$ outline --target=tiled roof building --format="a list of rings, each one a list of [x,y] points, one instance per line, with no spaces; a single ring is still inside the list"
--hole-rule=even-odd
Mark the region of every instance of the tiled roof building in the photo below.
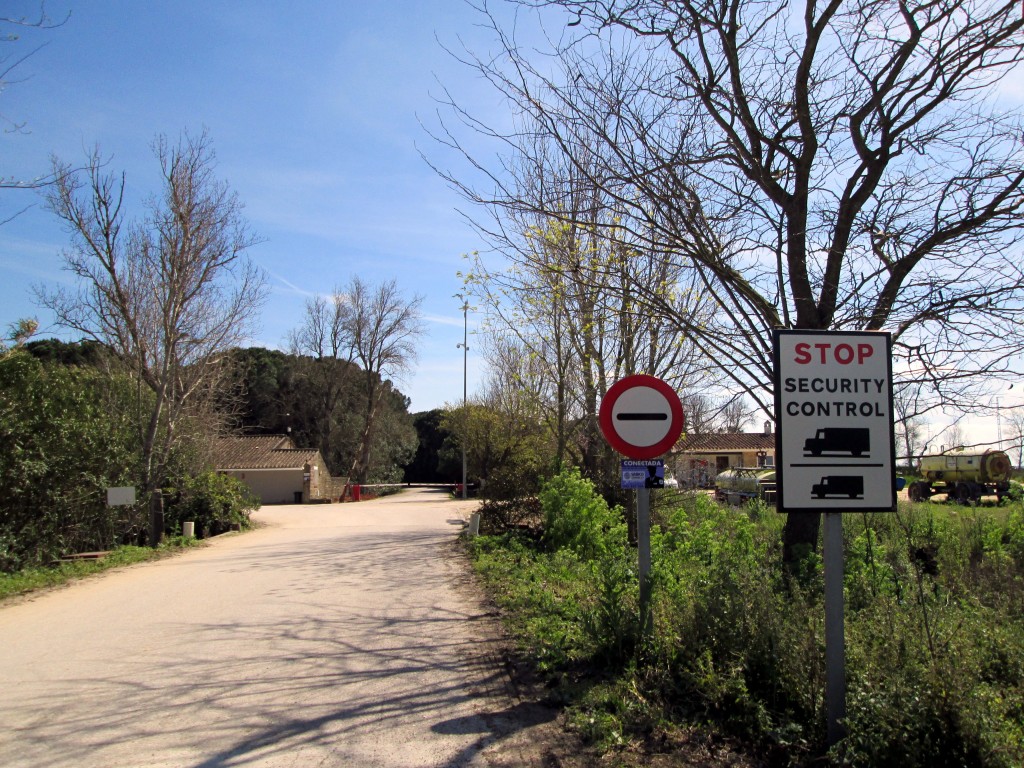
[[[301,467],[305,464],[315,461],[318,451],[309,449],[297,449],[290,437],[281,435],[258,436],[232,436],[217,439],[214,450],[215,463],[218,470],[239,469],[281,469]]]
[[[318,500],[329,500],[340,494],[338,488],[341,481],[335,482],[318,450],[297,448],[291,438],[285,435],[260,435],[256,436],[230,436],[216,439],[212,449],[214,469],[236,477],[246,484],[265,504],[282,503],[300,503]]]
[[[712,485],[716,475],[732,467],[752,467],[774,465],[775,435],[770,432],[744,432],[740,433],[716,433],[687,436],[676,445],[675,476],[680,484],[685,486],[708,487]]]

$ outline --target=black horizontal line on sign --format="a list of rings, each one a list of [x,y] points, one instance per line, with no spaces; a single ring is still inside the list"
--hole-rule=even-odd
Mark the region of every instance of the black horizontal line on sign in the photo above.
[[[663,421],[668,419],[668,414],[664,413],[621,413],[616,415],[616,419],[620,421]]]
[[[815,468],[840,468],[844,467],[853,468],[879,468],[887,466],[881,463],[794,463],[789,465],[792,467]]]

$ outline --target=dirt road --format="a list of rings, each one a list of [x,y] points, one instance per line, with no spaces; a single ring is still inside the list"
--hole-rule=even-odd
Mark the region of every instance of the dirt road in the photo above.
[[[0,609],[0,765],[9,767],[224,766],[542,766],[541,747],[553,728],[549,711],[514,700],[493,645],[495,622],[468,585],[464,563],[454,556],[455,539],[473,503],[451,502],[440,492],[412,491],[388,499],[348,505],[268,507],[256,515],[266,526],[250,533],[219,538],[201,550],[115,572]]]

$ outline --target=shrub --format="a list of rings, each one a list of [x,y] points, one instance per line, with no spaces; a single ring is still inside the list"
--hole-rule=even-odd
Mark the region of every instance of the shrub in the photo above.
[[[105,488],[130,484],[137,459],[137,435],[132,418],[137,401],[129,381],[120,375],[105,376],[94,370],[43,365],[21,351],[0,358],[0,570],[7,571],[47,564],[68,553],[111,548],[139,533],[144,519],[139,507],[107,507]]]
[[[486,483],[481,489],[481,494],[486,500],[501,501],[510,501],[535,496],[541,488],[541,474],[538,467],[532,462],[513,463],[509,462],[495,469],[488,478]]]
[[[564,471],[546,482],[539,495],[544,517],[544,540],[551,549],[570,549],[583,559],[594,560],[626,549],[627,531],[621,508],[610,508],[605,500],[598,494],[590,481],[581,477],[578,468]]]
[[[246,529],[250,524],[250,513],[259,506],[259,501],[241,481],[234,477],[209,471],[183,480],[179,488],[170,490],[172,502],[165,511],[165,525],[171,530],[180,530],[183,522],[193,521],[199,534],[212,535],[226,531],[235,526]]]
[[[495,500],[487,499],[478,507],[481,515],[480,533],[484,535],[496,535],[515,530],[529,531],[532,535],[540,528],[541,508],[539,499],[534,496]]]
[[[635,553],[626,545],[621,519],[576,472],[555,477],[540,494],[547,527],[540,547],[522,535],[489,538],[474,545],[479,559],[503,565],[488,574],[493,588],[511,597],[500,602],[512,614],[515,634],[541,659],[552,690],[573,705],[567,717],[589,741],[610,750],[676,729],[710,726],[720,734],[741,737],[768,765],[935,766],[1017,767],[1024,764],[1024,507],[1017,501],[1004,508],[957,508],[928,504],[902,506],[898,513],[850,515],[844,517],[848,736],[832,752],[825,751],[822,569],[819,557],[807,556],[798,579],[782,570],[780,547],[782,516],[755,504],[742,511],[720,506],[703,494],[678,497],[677,508],[664,510],[651,536],[653,568],[653,634],[640,644]]]

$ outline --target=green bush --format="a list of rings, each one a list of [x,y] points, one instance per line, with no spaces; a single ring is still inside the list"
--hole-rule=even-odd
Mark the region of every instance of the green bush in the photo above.
[[[627,537],[627,529],[621,508],[610,508],[605,500],[597,494],[592,483],[581,477],[578,469],[566,470],[547,481],[541,490],[539,496],[544,517],[544,542],[553,549],[569,549],[585,560],[593,560],[625,550]]]
[[[97,370],[43,364],[19,350],[0,357],[0,571],[12,571],[31,566],[45,566],[67,553],[109,549],[134,539],[144,528],[144,516],[139,507],[107,507],[106,487],[131,485],[137,466],[138,435],[133,419],[138,402],[136,392],[125,377],[103,375]]]
[[[259,501],[241,481],[231,476],[210,471],[183,480],[179,488],[170,490],[169,495],[172,500],[165,510],[165,526],[171,531],[180,531],[184,522],[191,521],[195,523],[197,535],[212,535],[226,531],[234,527],[249,528],[251,511],[259,507]]]
[[[1024,507],[1019,501],[1000,508],[957,508],[927,503],[900,507],[900,512],[844,516],[848,735],[831,753],[825,750],[822,568],[820,557],[808,556],[797,580],[781,568],[781,516],[757,504],[742,510],[723,507],[704,495],[680,496],[676,508],[663,510],[652,533],[654,634],[640,644],[635,551],[627,547],[619,513],[596,499],[592,487],[575,472],[566,472],[549,482],[540,494],[547,527],[539,543],[524,536],[492,537],[473,543],[476,560],[509,616],[514,633],[550,679],[551,696],[571,702],[568,719],[588,741],[612,750],[677,729],[713,727],[721,734],[741,739],[770,765],[959,766],[1007,768],[1024,764]]]

